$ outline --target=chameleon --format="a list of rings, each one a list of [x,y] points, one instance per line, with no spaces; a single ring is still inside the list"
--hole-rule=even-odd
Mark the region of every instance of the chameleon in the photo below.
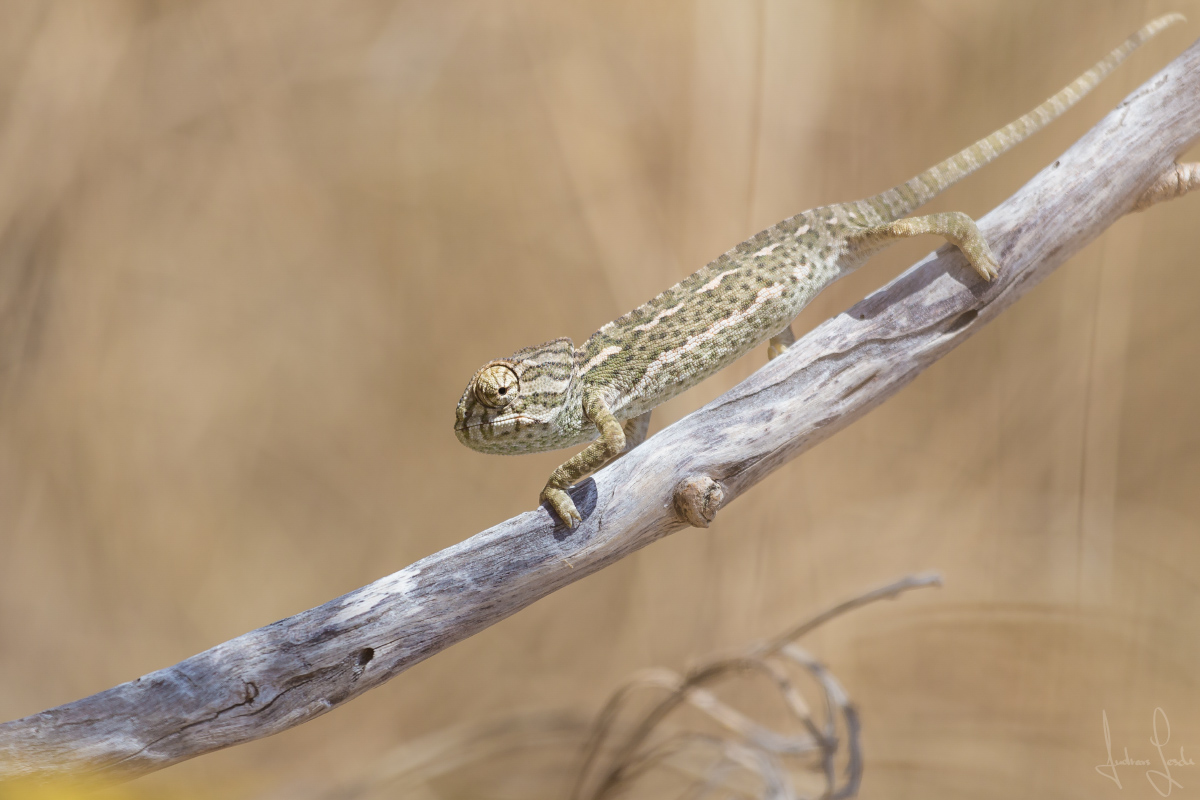
[[[861,266],[871,256],[898,239],[934,233],[958,248],[981,279],[989,282],[999,275],[998,261],[973,219],[961,211],[908,216],[940,193],[993,160],[1061,115],[1101,82],[1138,46],[1184,17],[1172,13],[1149,22],[1081,76],[1028,113],[902,184],[869,198],[806,210],[754,235],[642,305],[603,326],[578,348],[569,338],[558,338],[487,363],[473,374],[456,408],[455,433],[460,442],[478,452],[511,455],[588,445],[553,471],[539,497],[571,529],[583,520],[567,491],[574,483],[645,441],[652,409],[722,369],[766,340],[769,360],[778,357],[796,340],[790,323],[824,287]]]

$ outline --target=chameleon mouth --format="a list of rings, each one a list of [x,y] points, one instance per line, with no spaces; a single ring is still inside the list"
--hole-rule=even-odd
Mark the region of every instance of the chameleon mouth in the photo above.
[[[465,432],[470,430],[484,427],[501,428],[507,428],[527,424],[531,425],[537,422],[534,418],[522,415],[498,421],[478,422],[468,424],[456,423],[455,428],[456,431]]]

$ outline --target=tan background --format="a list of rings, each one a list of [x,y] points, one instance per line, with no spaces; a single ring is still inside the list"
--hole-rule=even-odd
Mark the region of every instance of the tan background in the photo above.
[[[463,449],[451,433],[453,406],[472,371],[485,360],[565,333],[576,341],[755,231],[803,208],[870,194],[904,179],[1022,113],[1077,75],[1150,17],[1176,9],[1200,21],[1200,2],[865,0],[584,4],[277,0],[192,2],[8,0],[0,6],[0,718],[15,718],[103,689],[345,592],[529,507],[561,453],[502,460]],[[1200,375],[1199,197],[1124,220],[1009,312],[870,416],[781,470],[703,530],[680,533],[474,637],[345,708],[286,734],[178,766],[142,783],[158,792],[187,784],[226,796],[357,775],[392,745],[450,724],[522,708],[592,709],[630,669],[667,665],[773,632],[819,607],[910,571],[940,569],[948,586],[842,619],[809,641],[861,704],[866,727],[866,797],[1157,797],[1138,769],[1126,768],[1121,790],[1093,771],[1104,758],[1103,709],[1117,750],[1148,758],[1153,709],[1170,715],[1171,745],[1200,757],[1200,425],[1193,413]],[[935,203],[979,215],[1008,195],[1198,35],[1197,21],[1162,34],[1064,120]],[[797,325],[804,331],[883,283],[937,242],[899,245],[817,299]],[[760,351],[656,412],[655,430],[731,387],[765,360]],[[1179,769],[1176,796],[1197,796],[1199,766]]]

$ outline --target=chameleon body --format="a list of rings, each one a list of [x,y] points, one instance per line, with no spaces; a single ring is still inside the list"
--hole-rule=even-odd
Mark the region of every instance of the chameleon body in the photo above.
[[[928,233],[940,235],[959,248],[985,281],[997,277],[998,263],[972,219],[959,211],[907,218],[913,211],[1050,122],[1090,91],[1139,45],[1183,17],[1175,13],[1149,23],[1076,80],[1029,113],[914,178],[874,197],[805,211],[758,233],[639,307],[603,326],[580,347],[563,337],[486,364],[473,376],[457,406],[456,434],[464,445],[484,453],[521,454],[592,443],[556,469],[540,496],[570,528],[582,519],[565,489],[645,439],[651,409],[733,362],[767,338],[769,357],[779,356],[793,340],[790,322],[827,285],[861,266],[868,257],[897,239]]]

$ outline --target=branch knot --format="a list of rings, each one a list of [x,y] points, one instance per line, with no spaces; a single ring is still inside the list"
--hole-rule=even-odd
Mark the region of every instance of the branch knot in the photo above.
[[[673,493],[673,503],[678,516],[694,527],[707,528],[725,500],[725,490],[721,483],[708,476],[698,475],[686,478],[677,485]]]

